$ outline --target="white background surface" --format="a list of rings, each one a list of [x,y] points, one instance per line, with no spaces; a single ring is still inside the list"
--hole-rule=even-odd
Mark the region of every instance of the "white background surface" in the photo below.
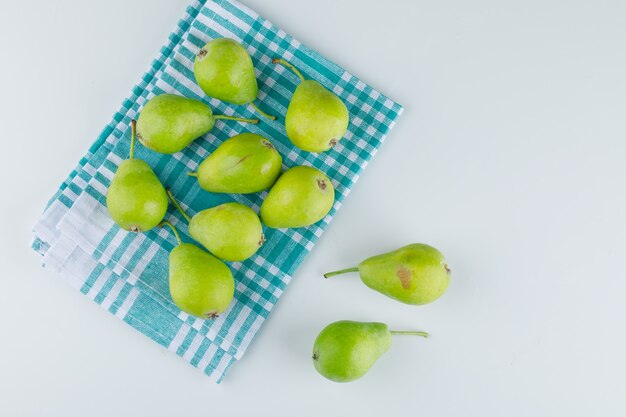
[[[277,25],[406,106],[404,115],[345,203],[321,241],[306,260],[242,361],[233,366],[222,385],[216,386],[195,369],[118,320],[39,266],[40,260],[28,247],[30,229],[47,201],[143,73],[182,14],[188,0],[83,1],[71,0],[32,0],[27,2],[1,1],[0,30],[2,95],[0,105],[2,199],[0,245],[0,416],[232,416],[370,416],[393,415],[455,416],[626,416],[626,190],[626,3],[621,0],[441,1],[314,1],[246,0],[247,4]],[[444,251],[454,272],[449,293],[434,304],[422,307],[404,306],[365,288],[354,274],[326,282],[320,273],[359,262],[362,258],[415,241],[428,242]],[[317,375],[309,360],[313,341],[324,324],[340,319],[379,320],[396,327],[430,330],[432,339],[396,338],[394,345],[365,378],[350,384],[333,384]]]

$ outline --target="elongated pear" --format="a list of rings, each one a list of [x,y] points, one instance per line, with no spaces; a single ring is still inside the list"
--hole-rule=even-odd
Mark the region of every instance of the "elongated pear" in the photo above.
[[[243,261],[255,254],[265,241],[261,222],[258,216],[251,208],[237,202],[225,203],[199,212],[191,218],[174,197],[169,189],[168,196],[174,205],[189,223],[189,233],[193,239],[197,241],[215,256],[226,261]]]
[[[263,202],[260,209],[261,219],[267,226],[275,228],[293,228],[309,226],[324,218],[332,208],[334,201],[334,188],[329,178],[320,170],[306,166],[298,166],[290,169],[281,175]]]
[[[449,285],[451,272],[443,255],[436,249],[425,244],[416,243],[405,246],[397,250],[368,258],[355,267],[328,273],[323,276],[327,278],[349,272],[359,272],[363,283],[369,287],[387,296],[406,304],[419,305],[426,304],[434,301],[444,294]]]
[[[344,320],[332,323],[324,328],[315,340],[312,357],[315,368],[323,376],[335,382],[349,382],[360,378],[367,373],[372,366],[390,347],[392,343],[392,335],[411,335],[428,337],[428,333],[417,331],[391,331],[386,324],[377,322],[360,322]]]
[[[305,151],[320,153],[328,150],[337,144],[346,132],[349,122],[349,116],[347,108],[341,99],[314,80],[306,80],[297,68],[285,60],[277,58],[272,63],[281,64],[289,68],[300,78],[301,82],[296,89],[287,110],[285,121],[287,135],[294,145]]]
[[[175,227],[170,222],[163,222],[162,225],[170,227],[176,237],[178,244],[169,254],[169,285],[171,297],[176,305],[183,311],[197,317],[207,319],[215,319],[228,308],[234,296],[234,281],[232,273],[226,264],[194,244],[182,242]]]
[[[217,119],[232,120],[254,124],[258,123],[258,119],[248,119],[223,115],[215,115],[210,107],[198,100],[171,94],[161,94],[150,99],[143,108],[137,122],[137,137],[144,146],[154,151],[165,154],[171,154],[181,151],[193,141],[209,132],[214,126]]]
[[[216,193],[232,193],[241,194],[259,192],[267,189],[275,183],[280,174],[282,165],[282,158],[276,149],[268,139],[253,133],[242,133],[224,141],[218,148],[201,163],[197,173],[189,173],[198,178],[199,185],[205,190]]]
[[[233,39],[223,38],[217,38],[209,42],[197,53],[194,63],[194,73],[197,83],[207,95],[229,103],[241,105],[248,104],[265,117],[273,120],[277,117],[268,114],[259,109],[254,103],[258,96],[258,86],[252,60],[245,47]]]
[[[130,157],[120,164],[112,180],[107,193],[106,200],[107,208],[112,219],[123,229],[134,232],[145,232],[158,225],[165,215],[167,208],[167,196],[163,186],[149,165],[144,161],[134,157],[136,130],[136,124],[134,119],[131,123],[131,138]]]

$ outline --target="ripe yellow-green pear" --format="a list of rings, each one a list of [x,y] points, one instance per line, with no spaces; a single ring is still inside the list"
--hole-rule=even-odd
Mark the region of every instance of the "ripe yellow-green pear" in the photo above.
[[[207,95],[229,103],[241,105],[248,104],[265,117],[275,120],[275,116],[270,115],[260,110],[254,103],[258,95],[258,86],[251,57],[243,46],[235,40],[226,38],[217,38],[209,42],[197,53],[194,63],[194,73],[197,83]]]
[[[332,208],[334,201],[334,187],[328,177],[322,172],[317,169],[306,166],[296,166],[283,173],[269,192],[262,204],[260,209],[261,219],[267,226],[275,228],[293,228],[309,226],[324,218]]]
[[[301,82],[294,92],[286,114],[285,123],[287,135],[294,145],[306,151],[320,153],[328,150],[335,145],[344,135],[347,129],[349,121],[348,111],[341,99],[314,80],[306,80],[297,68],[285,60],[276,58],[272,62],[281,64],[289,68],[300,78]]]
[[[372,366],[390,347],[392,343],[392,335],[412,335],[428,337],[428,333],[417,331],[391,331],[386,324],[375,322],[360,322],[344,320],[332,323],[323,329],[315,341],[312,356],[315,368],[321,375],[335,382],[349,382],[358,379],[367,373]]]
[[[189,223],[188,231],[191,237],[204,246],[207,250],[220,259],[233,262],[245,260],[254,255],[264,242],[263,228],[258,215],[250,208],[242,204],[234,202],[222,204],[199,212],[191,218],[174,197],[169,189],[168,196],[174,205]]]
[[[253,133],[242,133],[224,141],[218,148],[201,163],[197,172],[188,173],[198,178],[199,185],[205,190],[216,193],[232,193],[241,194],[259,192],[267,189],[275,183],[280,174],[282,165],[282,158],[269,140]]]
[[[215,121],[219,119],[232,120],[254,124],[258,123],[258,119],[248,119],[223,115],[214,115],[212,109],[201,101],[172,94],[161,94],[150,99],[143,108],[137,122],[137,137],[144,146],[154,151],[165,154],[171,154],[181,151],[194,140],[206,134],[214,127]]]
[[[332,272],[324,274],[326,278],[349,272],[359,272],[362,281],[369,287],[381,293],[406,304],[419,305],[430,303],[439,298],[447,289],[449,285],[451,272],[443,255],[436,249],[428,245],[416,243],[408,245],[397,250],[368,258],[355,267]]]
[[[106,205],[112,219],[123,229],[134,232],[145,232],[158,225],[165,215],[168,203],[165,189],[149,165],[144,161],[134,157],[135,134],[135,120],[131,124],[131,144],[130,157],[119,165],[109,187],[106,198]]]
[[[194,244],[182,242],[175,227],[169,222],[161,223],[171,228],[179,244],[169,254],[169,283],[170,293],[175,304],[183,311],[199,318],[210,319],[216,318],[228,308],[234,296],[234,281],[231,271],[225,263]]]

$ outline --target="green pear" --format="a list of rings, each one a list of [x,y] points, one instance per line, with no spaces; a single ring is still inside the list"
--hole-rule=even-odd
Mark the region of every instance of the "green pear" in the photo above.
[[[161,223],[170,227],[175,234],[178,244],[169,254],[169,286],[171,295],[174,302],[182,311],[197,317],[207,319],[214,319],[228,308],[234,296],[235,285],[232,273],[226,264],[204,250],[193,244],[182,242],[175,227],[169,222]]]
[[[368,258],[355,267],[332,272],[325,274],[326,278],[349,272],[359,272],[362,280],[367,286],[381,293],[406,304],[419,305],[430,303],[439,298],[447,289],[449,285],[451,272],[443,255],[436,249],[425,244],[416,243],[405,246],[397,250]]]
[[[345,105],[339,98],[316,81],[312,80],[306,80],[296,67],[284,60],[279,58],[272,60],[275,65],[279,63],[289,68],[300,78],[301,82],[294,92],[286,114],[285,123],[287,135],[294,145],[306,151],[319,153],[329,150],[343,137],[347,129],[349,121],[348,111]]]
[[[192,217],[186,213],[170,191],[168,190],[168,196],[174,205],[189,223],[188,229],[190,236],[201,244],[214,255],[221,259],[232,262],[245,260],[254,255],[264,242],[263,229],[259,217],[251,208],[236,202],[222,204],[218,206],[201,211]]]
[[[189,173],[189,175],[198,177],[199,185],[205,190],[216,193],[234,193],[241,194],[258,192],[269,188],[275,183],[281,172],[282,158],[270,141],[258,135],[250,133],[242,133],[225,141],[207,158],[200,165],[197,173]]]
[[[289,228],[304,227],[315,223],[325,217],[332,208],[334,201],[334,189],[332,183],[326,175],[317,169],[306,166],[297,166],[288,170],[280,177],[272,188],[263,202],[260,209],[261,219],[267,226],[275,228]]]
[[[335,382],[348,382],[353,381],[365,375],[372,366],[390,347],[392,343],[392,335],[401,334],[428,337],[428,333],[416,331],[391,331],[386,324],[375,322],[360,322],[344,320],[332,323],[324,328],[315,340],[312,357],[316,370],[323,376]]]
[[[223,115],[214,115],[212,109],[201,101],[172,94],[161,94],[150,99],[145,105],[140,114],[137,124],[137,137],[144,146],[154,151],[165,154],[171,154],[181,151],[194,140],[206,134],[214,127],[215,121],[219,119],[232,120],[254,124],[258,123],[258,119],[248,119]]]
[[[247,51],[241,44],[234,40],[226,38],[218,38],[209,42],[197,53],[194,63],[194,73],[197,83],[207,95],[229,103],[241,105],[249,104],[258,112],[264,116],[273,120],[277,118],[260,110],[253,102],[258,97],[258,86],[254,71],[253,61]]]
[[[119,165],[109,187],[106,198],[106,205],[112,219],[123,229],[134,232],[145,232],[158,225],[164,217],[168,206],[166,191],[152,169],[145,161],[134,158],[134,149],[136,133],[136,124],[134,119],[131,124],[131,144],[130,157]]]
[[[189,224],[189,232],[192,237],[217,257],[227,261],[242,261],[254,255],[264,242],[264,237],[261,222],[258,216],[251,208],[239,203],[231,202],[201,211],[192,218]]]

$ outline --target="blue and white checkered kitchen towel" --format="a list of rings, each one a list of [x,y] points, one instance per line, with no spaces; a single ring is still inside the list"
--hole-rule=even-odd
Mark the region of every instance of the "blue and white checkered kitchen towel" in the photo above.
[[[317,241],[366,165],[376,152],[402,112],[402,107],[341,68],[305,46],[248,8],[232,0],[199,0],[190,6],[149,70],[50,202],[34,229],[33,248],[43,255],[43,264],[59,272],[64,279],[113,314],[203,371],[214,381],[219,382],[231,364],[241,357],[287,285],[298,266]],[[245,261],[230,263],[236,282],[235,299],[227,311],[215,320],[198,319],[181,312],[173,303],[169,295],[167,275],[168,254],[176,242],[167,230],[155,229],[144,234],[127,233],[112,223],[105,206],[106,190],[120,162],[129,156],[130,122],[150,98],[161,93],[173,93],[206,101],[217,113],[257,118],[251,107],[230,105],[205,96],[195,82],[192,68],[195,54],[207,41],[218,37],[227,37],[242,42],[252,57],[260,87],[259,98],[261,107],[279,118],[275,122],[262,118],[258,126],[219,120],[212,132],[192,143],[187,149],[171,156],[154,153],[137,144],[136,156],[148,162],[165,186],[170,188],[190,214],[229,201],[239,201],[257,211],[267,192],[248,195],[213,194],[200,189],[195,179],[185,174],[192,170],[224,140],[242,132],[250,131],[271,139],[283,157],[285,169],[297,165],[310,165],[325,171],[336,188],[336,201],[330,213],[321,221],[309,227],[294,229],[265,229],[266,242],[256,255]],[[321,154],[304,152],[292,145],[285,133],[284,118],[291,96],[300,81],[289,70],[271,63],[274,57],[283,57],[297,66],[307,78],[315,79],[343,99],[350,113],[350,123],[347,134],[331,151]],[[165,216],[181,230],[184,240],[190,241],[185,222],[173,209]]]

